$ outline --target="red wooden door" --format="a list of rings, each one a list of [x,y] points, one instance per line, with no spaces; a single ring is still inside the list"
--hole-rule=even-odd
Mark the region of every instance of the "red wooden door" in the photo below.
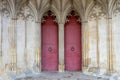
[[[53,15],[52,17],[50,13],[45,19],[46,20],[42,25],[42,71],[57,71],[58,69],[58,28],[57,24],[52,20],[54,20]]]
[[[73,15],[67,19],[70,21],[66,23],[65,26],[65,69],[69,71],[78,71],[82,70],[82,51],[81,36],[81,24],[77,21],[77,17]]]

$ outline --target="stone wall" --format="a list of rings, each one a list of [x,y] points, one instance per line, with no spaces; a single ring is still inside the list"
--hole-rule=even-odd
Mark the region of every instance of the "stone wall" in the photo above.
[[[41,69],[41,22],[44,12],[50,9],[54,14],[54,11],[57,18],[58,27],[59,35],[59,67],[65,68],[64,67],[64,33],[64,27],[66,16],[68,15],[69,11],[75,8],[77,13],[77,10],[81,19],[82,27],[82,66],[87,68],[91,66],[92,67],[98,68],[102,70],[106,70],[106,72],[118,72],[120,71],[119,50],[120,44],[119,40],[119,36],[120,32],[119,33],[120,9],[120,4],[119,0],[114,3],[114,0],[110,0],[103,5],[98,0],[98,4],[94,4],[92,1],[87,3],[90,4],[91,2],[91,7],[90,5],[86,6],[88,7],[86,11],[80,11],[83,9],[81,9],[79,5],[74,6],[74,4],[78,4],[81,0],[72,4],[69,2],[68,6],[73,6],[71,7],[67,7],[68,11],[64,6],[64,9],[57,10],[56,8],[55,11],[53,7],[56,4],[52,4],[52,6],[46,5],[48,6],[47,10],[44,6],[39,9],[43,9],[42,10],[38,10],[30,4],[35,4],[31,2],[27,6],[27,4],[22,6],[17,10],[14,6],[13,8],[12,3],[8,3],[6,0],[2,1],[1,0],[0,7],[0,62],[1,60],[0,65],[1,66],[6,70],[6,69],[9,65],[9,70],[12,71],[22,71],[27,68],[33,69],[32,68],[34,65],[39,68],[40,71]],[[106,9],[105,5],[109,5],[107,4],[111,5],[110,8]],[[112,4],[116,4],[114,8]],[[13,2],[13,0],[10,0],[10,2]],[[80,5],[83,6],[82,3]],[[79,8],[75,7],[79,6]]]

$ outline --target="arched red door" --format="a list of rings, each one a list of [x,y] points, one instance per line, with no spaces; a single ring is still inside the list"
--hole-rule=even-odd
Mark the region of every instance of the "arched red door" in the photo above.
[[[42,71],[57,71],[58,69],[58,25],[54,22],[54,18],[56,18],[50,13],[52,12],[48,12],[48,16],[44,17],[45,20],[43,24],[42,25]]]
[[[65,25],[65,69],[68,71],[78,71],[82,70],[82,48],[81,37],[82,39],[81,34],[81,25],[78,21],[77,15],[76,17],[73,11],[71,13],[71,16],[68,16],[68,21]]]

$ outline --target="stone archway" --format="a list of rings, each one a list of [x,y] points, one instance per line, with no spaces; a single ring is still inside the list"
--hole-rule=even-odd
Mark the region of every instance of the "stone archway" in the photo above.
[[[82,69],[82,36],[81,32],[82,34],[81,28],[81,24],[78,20],[78,17],[76,16],[74,11],[72,11],[68,17],[67,15],[67,23],[65,25],[65,70],[70,71],[81,71]]]

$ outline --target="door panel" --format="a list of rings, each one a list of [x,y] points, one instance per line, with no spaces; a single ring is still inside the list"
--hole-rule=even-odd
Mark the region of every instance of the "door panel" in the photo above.
[[[57,24],[53,22],[53,20],[52,16],[49,15],[46,19],[46,20],[42,25],[42,70],[45,71],[57,71],[58,69],[58,29]]]
[[[78,71],[82,70],[82,51],[81,36],[81,24],[77,22],[77,18],[75,16],[71,16],[73,17],[69,18],[69,22],[65,25],[65,69],[69,71]]]

